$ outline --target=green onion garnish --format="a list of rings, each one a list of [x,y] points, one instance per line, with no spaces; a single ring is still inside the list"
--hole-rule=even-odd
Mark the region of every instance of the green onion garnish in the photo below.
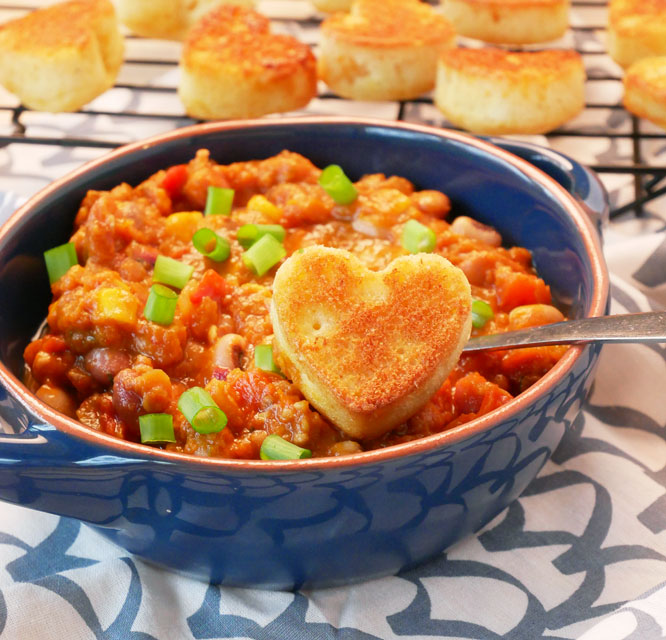
[[[53,284],[58,280],[68,271],[71,266],[78,264],[78,259],[74,243],[70,242],[50,249],[44,252],[44,257],[49,277],[50,283]]]
[[[490,305],[486,302],[480,299],[475,299],[472,303],[472,321],[473,327],[479,329],[484,327],[486,323],[494,317],[494,313]]]
[[[260,456],[262,460],[292,460],[308,458],[312,456],[311,450],[303,448],[285,440],[277,434],[270,434],[263,441],[260,450]]]
[[[436,245],[436,236],[433,230],[417,221],[412,218],[404,225],[401,240],[403,247],[413,254],[421,252],[432,252]]]
[[[272,346],[270,345],[257,345],[255,348],[255,367],[264,371],[275,373],[282,375],[282,373],[274,362]]]
[[[178,408],[197,433],[206,434],[215,433],[224,429],[227,423],[227,417],[224,412],[220,409],[207,391],[200,387],[192,387],[181,394],[178,403]]]
[[[140,434],[142,443],[150,444],[151,443],[176,442],[173,424],[173,418],[171,414],[158,413],[143,415],[139,417]]]
[[[319,178],[319,183],[337,204],[348,205],[356,199],[357,195],[357,190],[339,165],[328,165],[322,172]]]
[[[155,263],[153,275],[153,281],[169,285],[181,290],[189,280],[194,270],[194,267],[168,257],[159,254]]]
[[[173,321],[177,304],[178,296],[175,292],[167,287],[160,284],[154,284],[151,288],[144,310],[144,317],[148,320],[163,325],[169,325]]]
[[[268,234],[272,235],[278,242],[283,242],[285,237],[285,230],[283,226],[276,224],[246,224],[239,228],[237,232],[237,238],[242,247],[243,246],[246,250],[262,237]]]
[[[194,247],[203,255],[216,262],[221,262],[227,259],[230,254],[230,246],[228,241],[223,237],[219,235],[209,228],[202,228],[195,233],[192,239]]]
[[[271,235],[269,234],[263,236],[258,240],[243,254],[242,258],[245,265],[257,275],[262,276],[281,260],[286,256],[286,251],[280,242]]]
[[[208,186],[207,197],[204,213],[204,215],[223,215],[228,216],[231,212],[234,195],[234,190],[232,189],[212,186]]]

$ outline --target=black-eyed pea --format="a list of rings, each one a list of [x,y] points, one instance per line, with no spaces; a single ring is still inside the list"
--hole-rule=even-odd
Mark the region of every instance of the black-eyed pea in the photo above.
[[[479,222],[467,216],[459,216],[451,223],[451,231],[457,234],[465,237],[483,242],[493,247],[497,247],[501,245],[502,241],[500,234],[492,227]]]

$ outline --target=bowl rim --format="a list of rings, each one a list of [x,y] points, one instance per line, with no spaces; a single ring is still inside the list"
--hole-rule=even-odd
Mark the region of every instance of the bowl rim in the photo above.
[[[60,413],[39,399],[0,360],[0,381],[32,416],[86,444],[113,450],[113,454],[147,462],[172,463],[213,471],[309,472],[362,466],[403,459],[419,454],[436,451],[484,432],[494,425],[510,419],[543,396],[570,371],[586,349],[586,345],[574,345],[568,349],[552,369],[529,388],[504,405],[480,417],[448,430],[406,442],[368,451],[340,456],[281,461],[272,461],[200,457],[190,454],[173,452],[123,440],[92,429]],[[288,117],[252,120],[238,120],[196,124],[155,135],[146,139],[124,145],[85,163],[41,189],[16,210],[0,229],[0,244],[32,209],[67,184],[96,170],[109,162],[170,141],[225,131],[306,125],[378,127],[449,139],[473,147],[506,163],[549,191],[571,218],[579,231],[588,256],[593,274],[593,292],[587,316],[604,316],[609,292],[609,278],[597,232],[583,208],[567,190],[540,169],[517,156],[471,134],[433,126],[370,118],[316,116],[312,117]]]

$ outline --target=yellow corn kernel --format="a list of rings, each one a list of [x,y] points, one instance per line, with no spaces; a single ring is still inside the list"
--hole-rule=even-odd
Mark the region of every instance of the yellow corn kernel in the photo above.
[[[274,204],[269,201],[264,195],[253,195],[247,203],[247,209],[253,211],[263,214],[268,219],[272,221],[279,221],[282,215],[282,210]]]
[[[92,315],[94,323],[116,323],[131,328],[135,326],[137,321],[138,301],[134,295],[129,291],[123,288],[117,287],[98,288],[94,296],[95,303]]]
[[[183,242],[190,242],[194,234],[198,229],[203,218],[203,214],[195,211],[189,212],[180,212],[169,215],[165,220],[165,229],[168,234],[174,236]]]

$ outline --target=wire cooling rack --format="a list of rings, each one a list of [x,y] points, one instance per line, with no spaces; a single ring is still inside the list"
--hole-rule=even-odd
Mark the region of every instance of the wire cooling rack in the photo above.
[[[545,136],[527,136],[530,140],[564,152],[595,170],[606,184],[611,196],[611,216],[657,214],[663,217],[666,210],[666,132],[627,113],[622,106],[622,70],[607,55],[605,46],[606,2],[591,0],[572,0],[571,28],[561,40],[544,46],[576,49],[583,57],[587,73],[585,110],[572,121]],[[127,34],[124,64],[114,87],[75,114],[46,114],[25,109],[15,97],[0,89],[0,190],[20,186],[22,175],[11,175],[16,169],[9,159],[2,160],[2,152],[10,149],[15,159],[19,148],[24,156],[37,155],[47,165],[54,149],[77,151],[79,162],[131,141],[196,122],[187,117],[177,96],[179,43],[140,38]],[[398,103],[366,103],[341,99],[321,85],[318,97],[300,114],[369,116],[450,127],[429,96]],[[256,7],[271,18],[275,32],[290,33],[317,50],[321,17],[307,0],[265,0]],[[21,0],[5,3],[0,0],[0,21],[19,16],[36,7],[52,3]],[[39,154],[33,153],[36,148],[52,150]],[[475,46],[480,44],[463,40],[462,45]]]

